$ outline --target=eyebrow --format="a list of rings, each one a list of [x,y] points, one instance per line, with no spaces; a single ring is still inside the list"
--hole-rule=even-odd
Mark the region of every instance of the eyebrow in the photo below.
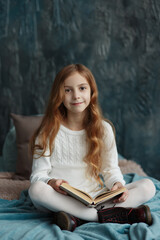
[[[88,85],[90,84],[87,83],[82,83],[76,86]],[[66,87],[73,87],[71,86],[63,86]]]

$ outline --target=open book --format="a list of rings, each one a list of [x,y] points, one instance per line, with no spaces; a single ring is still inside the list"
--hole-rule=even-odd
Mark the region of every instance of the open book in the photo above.
[[[87,193],[83,191],[73,187],[66,183],[62,183],[59,188],[66,192],[71,196],[77,199],[86,205],[86,206],[91,207],[95,207],[99,204],[112,198],[126,191],[126,188],[124,187],[121,188],[116,190],[110,191],[105,188],[99,193],[98,194],[98,195],[93,198]]]

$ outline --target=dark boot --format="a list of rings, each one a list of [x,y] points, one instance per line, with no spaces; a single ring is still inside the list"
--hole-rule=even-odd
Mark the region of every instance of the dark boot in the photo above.
[[[117,207],[102,209],[98,211],[98,214],[99,222],[104,223],[109,223],[107,222],[114,223],[118,223],[122,224],[127,223],[131,224],[140,222],[144,222],[151,226],[152,222],[152,219],[150,210],[148,206],[146,205],[142,205],[137,208],[127,208]]]
[[[60,227],[62,231],[63,230],[74,231],[76,227],[77,227],[83,224],[87,223],[87,221],[82,220],[71,215],[65,212],[62,211],[60,212],[55,213],[55,219],[54,223]]]

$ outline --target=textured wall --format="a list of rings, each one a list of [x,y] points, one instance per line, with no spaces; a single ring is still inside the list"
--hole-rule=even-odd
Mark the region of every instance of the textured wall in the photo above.
[[[117,132],[117,142],[119,152],[127,158],[133,159],[140,163],[143,167],[151,176],[159,178],[160,167],[159,163],[160,159],[160,83],[159,79],[160,73],[160,0],[119,0],[115,1],[105,0],[12,0],[0,0],[0,144],[1,148],[10,125],[9,113],[13,112],[21,114],[35,114],[42,113],[56,72],[63,66],[70,63],[81,62],[91,69],[96,78],[100,93],[99,100],[105,116],[109,118],[115,125]]]

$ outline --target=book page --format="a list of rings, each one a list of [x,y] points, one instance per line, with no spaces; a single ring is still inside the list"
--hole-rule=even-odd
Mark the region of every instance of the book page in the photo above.
[[[96,204],[103,201],[104,200],[108,200],[126,191],[126,188],[125,187],[112,191],[107,191],[106,193],[102,193],[99,195],[94,199],[94,203]]]
[[[65,191],[69,194],[73,196],[77,195],[78,197],[82,198],[88,202],[88,203],[92,203],[93,201],[92,197],[90,195],[83,191],[79,189],[73,187],[66,183],[62,183],[60,187],[61,189]]]
[[[93,194],[92,193],[92,198],[95,199],[97,199],[95,198],[105,193],[109,192],[108,188],[105,187],[97,191]]]

